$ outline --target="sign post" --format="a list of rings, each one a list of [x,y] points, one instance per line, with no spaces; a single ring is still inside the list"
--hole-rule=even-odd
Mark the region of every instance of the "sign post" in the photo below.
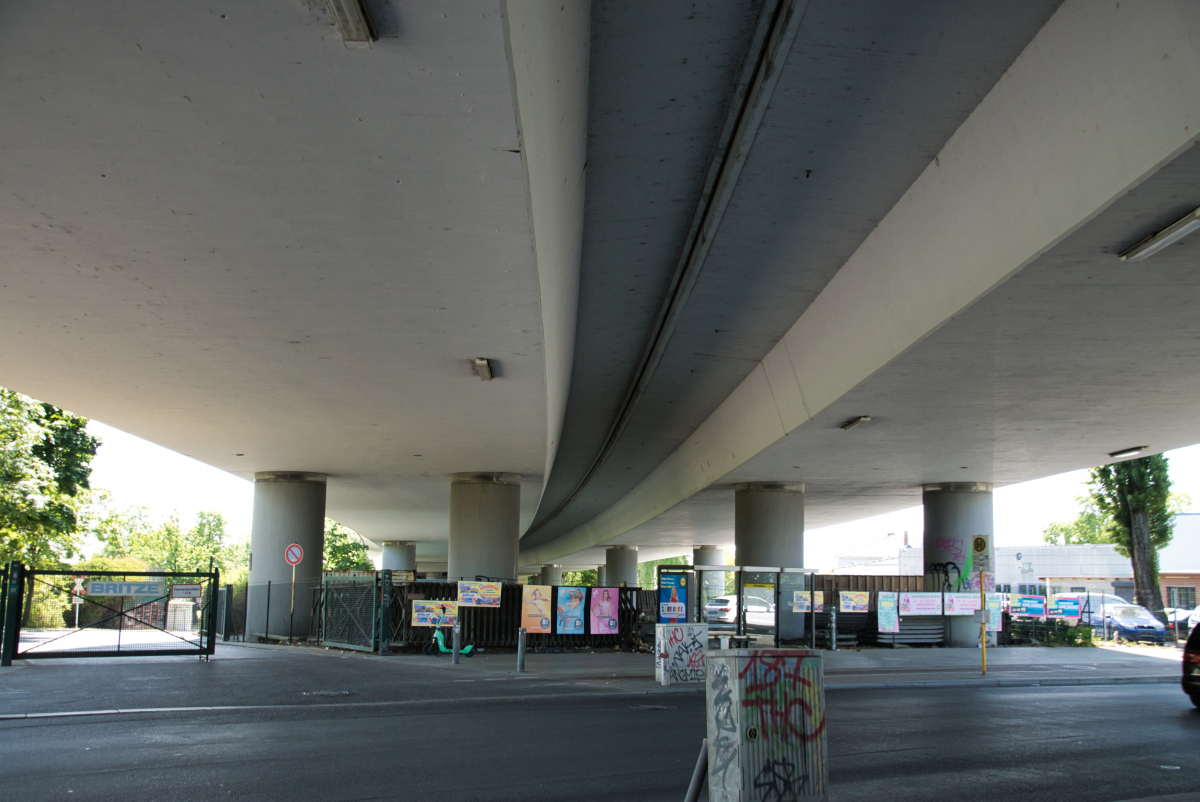
[[[304,554],[303,549],[299,544],[293,543],[286,547],[284,555],[286,561],[292,568],[291,597],[289,619],[289,642],[291,641],[293,633],[294,608],[295,594],[295,579],[296,567],[303,559]]]

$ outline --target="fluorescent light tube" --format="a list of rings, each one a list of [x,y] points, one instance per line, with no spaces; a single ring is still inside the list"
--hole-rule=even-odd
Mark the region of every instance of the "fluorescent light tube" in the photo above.
[[[1142,453],[1149,446],[1136,446],[1109,453],[1109,458],[1120,458],[1134,456]]]
[[[1174,243],[1200,228],[1200,207],[1183,218],[1161,231],[1146,238],[1119,254],[1122,261],[1138,261],[1143,260]]]

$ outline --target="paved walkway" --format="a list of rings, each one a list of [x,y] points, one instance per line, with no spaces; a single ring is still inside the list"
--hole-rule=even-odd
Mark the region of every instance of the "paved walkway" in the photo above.
[[[12,668],[0,669],[0,718],[99,711],[198,708],[285,707],[319,705],[418,705],[436,702],[507,700],[545,696],[587,696],[611,694],[703,693],[702,684],[675,685],[665,689],[654,681],[653,656],[618,652],[528,654],[525,673],[517,675],[515,654],[486,653],[464,658],[455,667],[448,656],[394,655],[387,657],[317,648],[248,644],[221,645],[210,664],[183,657],[135,658],[93,658],[17,661]],[[969,649],[910,649],[825,652],[826,687],[832,691],[859,689],[966,686],[1099,685],[1119,683],[1178,683],[1182,652],[1172,647],[1020,648],[989,649],[987,677],[980,676],[980,651]]]

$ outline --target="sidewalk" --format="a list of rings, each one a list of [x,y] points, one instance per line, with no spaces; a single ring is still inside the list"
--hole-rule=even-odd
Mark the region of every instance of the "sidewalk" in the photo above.
[[[12,668],[0,670],[0,720],[33,716],[204,709],[255,709],[318,706],[418,706],[436,703],[479,703],[547,697],[704,693],[703,683],[663,686],[655,683],[653,655],[616,652],[527,654],[526,673],[516,674],[516,656],[511,653],[482,653],[452,666],[449,656],[399,655],[380,656],[328,649],[258,644],[221,644],[210,664],[185,657],[131,658],[94,658],[16,661]],[[1170,647],[1105,647],[1083,648],[1012,647],[988,650],[988,675],[981,676],[978,649],[888,649],[824,652],[826,688],[837,693],[856,689],[970,686],[1097,685],[1180,682],[1181,651]]]

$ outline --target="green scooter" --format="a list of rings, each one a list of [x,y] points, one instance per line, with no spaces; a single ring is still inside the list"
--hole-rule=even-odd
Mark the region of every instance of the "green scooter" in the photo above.
[[[442,627],[445,626],[445,608],[443,608],[442,616],[439,619],[437,626],[434,630],[432,641],[424,646],[424,654],[429,655],[451,654],[453,650],[446,645],[446,639],[442,631]],[[467,645],[459,648],[459,655],[472,656],[474,651],[473,645]]]

